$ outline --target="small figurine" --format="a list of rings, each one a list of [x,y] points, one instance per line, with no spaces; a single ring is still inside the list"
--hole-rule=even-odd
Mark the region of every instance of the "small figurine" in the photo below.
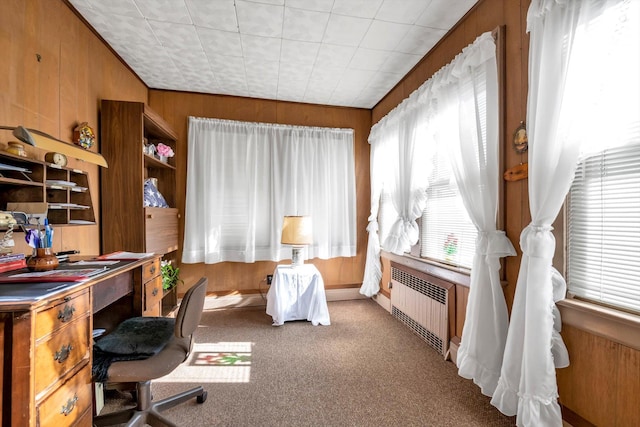
[[[78,125],[74,130],[74,142],[78,145],[85,149],[92,147],[95,142],[95,134],[92,128],[88,124],[87,122],[83,122]]]

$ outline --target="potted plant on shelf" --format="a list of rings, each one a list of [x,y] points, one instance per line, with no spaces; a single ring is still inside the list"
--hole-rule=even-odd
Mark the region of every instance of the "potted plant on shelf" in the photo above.
[[[161,272],[163,289],[165,292],[165,294],[174,288],[178,283],[183,281],[179,277],[179,268],[172,265],[172,261],[163,260],[161,263]]]

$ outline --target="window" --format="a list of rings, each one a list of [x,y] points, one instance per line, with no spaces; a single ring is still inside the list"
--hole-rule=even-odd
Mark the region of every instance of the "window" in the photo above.
[[[587,81],[574,82],[575,87],[591,87],[593,100],[589,105],[589,117],[599,118],[589,131],[597,136],[588,141],[587,154],[580,162],[568,196],[566,241],[567,251],[566,267],[568,292],[577,297],[634,312],[640,313],[640,169],[640,66],[640,7],[638,2],[626,3],[621,3],[604,11],[578,34],[575,45],[587,51],[584,57],[590,61],[589,68],[599,70],[606,78],[595,81],[587,75]],[[605,40],[610,43],[597,52],[593,53],[594,40]],[[606,61],[597,59],[606,56]]]
[[[439,149],[432,157],[432,172],[429,177],[430,186],[427,191],[427,203],[421,218],[421,233],[419,245],[420,256],[461,267],[471,268],[475,251],[475,241],[477,234],[477,229],[470,219],[457,186],[453,178],[448,156],[446,150]]]
[[[326,259],[342,256],[356,256],[356,238],[355,172],[353,130],[296,126],[189,117],[189,145],[183,262],[190,263],[277,261],[289,258],[292,249],[279,243],[284,215],[312,215],[313,243],[307,247],[307,257]]]

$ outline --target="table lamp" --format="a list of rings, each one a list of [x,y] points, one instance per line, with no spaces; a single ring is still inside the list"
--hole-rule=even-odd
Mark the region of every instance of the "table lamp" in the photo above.
[[[312,237],[311,216],[284,216],[281,239],[282,244],[292,245],[292,266],[301,266],[304,262],[302,252],[305,246],[312,243]]]

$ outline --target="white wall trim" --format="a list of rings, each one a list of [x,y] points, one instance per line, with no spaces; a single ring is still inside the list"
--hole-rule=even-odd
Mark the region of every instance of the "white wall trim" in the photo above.
[[[388,312],[391,313],[391,302],[389,298],[388,298],[384,295],[380,293],[378,293],[372,297],[375,302],[377,303]]]
[[[266,293],[260,294],[243,294],[219,296],[207,296],[205,300],[204,310],[212,310],[226,308],[236,308],[258,306],[266,306]],[[334,301],[360,299],[366,298],[359,292],[359,288],[341,288],[339,289],[330,289],[325,291],[327,299],[327,301]]]

